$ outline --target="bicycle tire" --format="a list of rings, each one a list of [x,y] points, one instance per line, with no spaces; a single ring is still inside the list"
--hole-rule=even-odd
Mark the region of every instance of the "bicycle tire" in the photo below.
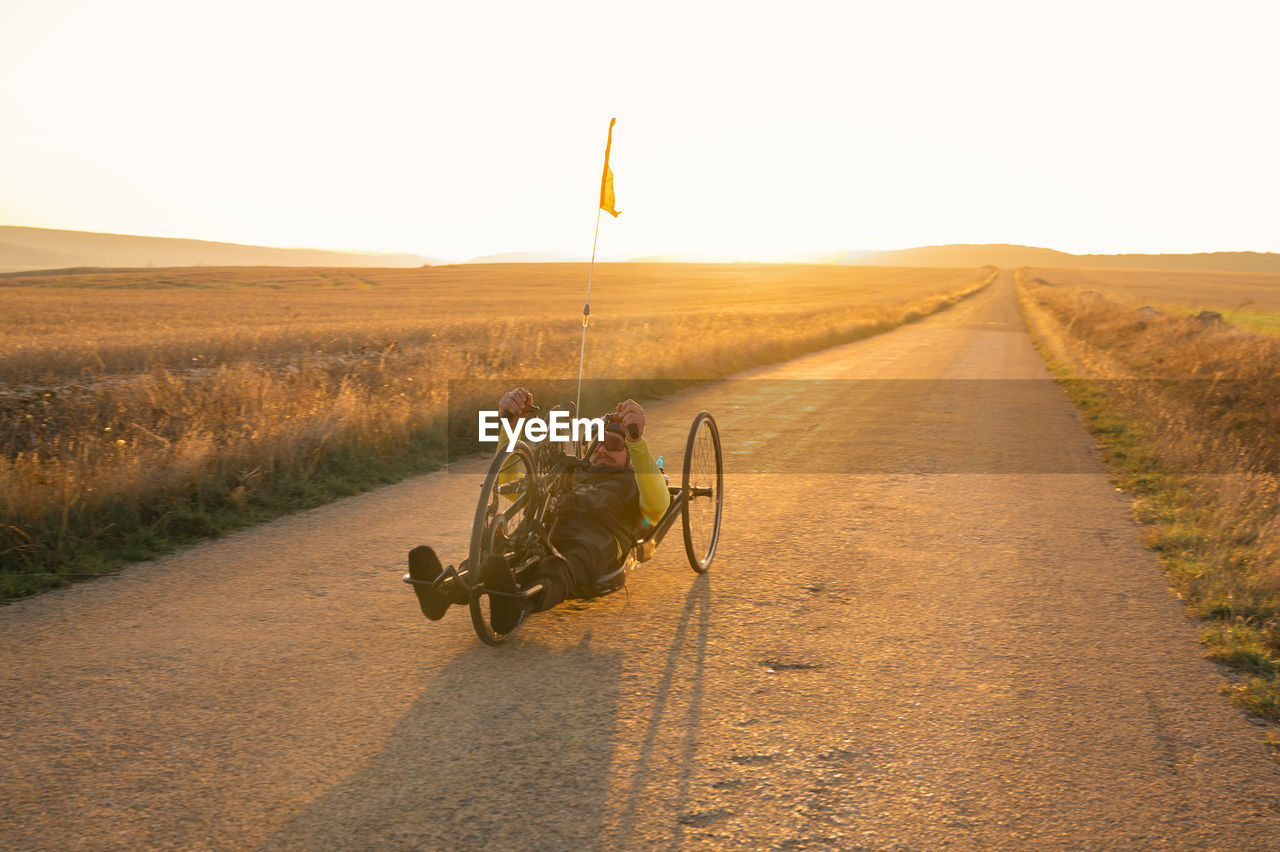
[[[470,610],[473,627],[481,640],[490,645],[500,645],[508,635],[493,631],[488,596],[474,590],[481,584],[479,572],[486,558],[502,549],[502,538],[514,532],[538,509],[539,497],[535,461],[531,450],[525,443],[518,443],[512,452],[498,454],[491,464],[482,487],[472,525],[469,553],[470,578]],[[499,483],[499,475],[505,471],[516,474],[505,483]],[[518,495],[513,499],[505,499],[512,494]],[[500,555],[511,555],[506,550]]]
[[[693,570],[698,573],[706,573],[714,557],[721,528],[723,503],[723,457],[718,427],[712,415],[704,410],[695,417],[691,426],[685,449],[682,484],[683,500],[681,508],[683,532],[686,555]]]

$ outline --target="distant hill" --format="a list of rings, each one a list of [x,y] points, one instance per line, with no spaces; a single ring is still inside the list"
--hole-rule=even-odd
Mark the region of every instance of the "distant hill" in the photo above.
[[[1078,255],[1045,248],[1003,244],[976,245],[955,244],[876,252],[848,252],[840,263],[850,265],[968,267],[991,265],[1005,267],[1134,268],[1182,270],[1205,270],[1280,273],[1280,254],[1252,252],[1222,252],[1187,254],[1092,254]]]
[[[558,250],[550,251],[527,251],[509,252],[485,255],[468,259],[463,263],[472,264],[521,263],[566,263],[587,262],[590,257],[578,256],[568,251]]]
[[[427,258],[406,254],[389,254],[267,247],[195,240],[9,226],[0,226],[0,272],[6,272],[77,267],[163,267],[204,265],[237,266],[408,267],[417,267],[430,262]]]
[[[198,240],[127,235],[0,225],[0,273],[73,268],[216,266],[392,267],[403,268],[443,262],[415,255],[268,247]],[[1280,253],[1222,252],[1192,254],[1072,254],[1051,249],[1007,244],[953,244],[888,251],[840,251],[807,254],[784,258],[796,262],[919,267],[976,267],[986,265],[1009,267],[1132,268],[1280,273]],[[586,262],[588,258],[568,251],[520,251],[472,258],[465,263]],[[608,261],[659,262],[709,262],[694,252],[629,258],[609,257]]]
[[[783,252],[772,252],[764,250],[756,258],[731,261],[738,263],[795,263],[829,265],[840,264],[849,253],[845,250],[836,250],[823,252],[807,251]],[[686,251],[671,253],[649,255],[632,258],[634,262],[655,263],[707,263],[726,262],[721,259],[723,252],[712,252],[706,253]]]

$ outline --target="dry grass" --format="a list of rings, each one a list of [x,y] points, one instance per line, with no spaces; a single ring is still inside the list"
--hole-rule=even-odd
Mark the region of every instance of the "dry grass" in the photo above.
[[[1096,289],[1126,303],[1151,306],[1163,312],[1178,314],[1195,313],[1205,309],[1221,312],[1228,321],[1259,330],[1277,331],[1280,321],[1280,275],[1263,273],[1148,270],[1027,269],[1023,272],[1026,279],[1073,289]]]
[[[453,344],[488,358],[486,339],[494,322],[509,322],[554,348],[575,337],[586,286],[586,267],[580,264],[442,266],[405,270],[262,268],[196,268],[112,271],[74,275],[0,275],[0,382],[62,382],[71,377],[153,368],[286,360],[317,355],[349,357],[383,350],[394,342],[400,350]],[[891,307],[951,289],[976,275],[960,271],[764,265],[599,264],[595,269],[593,328],[605,334],[637,331],[640,345],[697,346],[700,335],[683,333],[705,322],[714,333],[741,321],[769,326],[769,336],[785,335],[792,320],[807,326],[800,335],[823,323],[841,327],[854,311],[873,321],[892,315]],[[576,346],[564,346],[574,357],[557,368],[576,375]],[[642,323],[662,323],[657,334]]]
[[[0,546],[10,594],[24,593],[151,552],[171,539],[201,534],[394,478],[438,462],[444,439],[448,380],[576,376],[586,267],[568,264],[435,267],[411,270],[238,268],[139,270],[0,277],[0,447]],[[597,266],[587,350],[587,378],[626,380],[637,397],[659,390],[663,378],[708,379],[871,334],[944,307],[989,280],[991,271],[761,265],[606,265]]]
[[[1280,493],[1280,338],[1184,314],[1162,314],[1142,309],[1128,290],[1106,291],[1104,273],[1087,273],[1088,288],[1077,287],[1081,277],[1063,274],[1061,285],[1050,270],[1021,275],[1024,310],[1042,345],[1063,374],[1074,377],[1070,384],[1127,488],[1137,496],[1136,512],[1150,526],[1149,542],[1164,558],[1176,587],[1196,615],[1211,622],[1204,635],[1211,654],[1243,672],[1236,697],[1260,715],[1280,721]]]

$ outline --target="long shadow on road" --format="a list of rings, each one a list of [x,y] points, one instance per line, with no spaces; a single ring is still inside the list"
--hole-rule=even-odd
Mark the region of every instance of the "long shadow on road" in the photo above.
[[[685,810],[696,763],[710,616],[710,578],[704,575],[692,583],[664,654],[655,649],[660,668],[634,745],[617,755],[623,651],[593,649],[590,632],[575,646],[556,650],[531,640],[498,650],[475,644],[448,661],[397,723],[380,753],[318,796],[263,845],[267,849],[581,849],[631,845],[638,835],[652,834],[652,817],[671,824],[658,831],[678,843],[683,826],[674,818]],[[607,822],[612,772],[620,795]],[[645,831],[635,824],[644,814]]]
[[[698,740],[705,686],[705,666],[710,616],[710,575],[703,574],[692,584],[670,643],[635,763],[621,796],[620,809],[609,845],[618,848],[633,846],[637,812],[650,813],[665,808],[646,805],[655,795],[650,788],[657,784],[656,798],[667,799],[667,808],[682,814],[688,804],[690,787],[696,764]],[[659,743],[664,726],[675,730],[675,742],[670,744],[675,766],[658,766]],[[688,694],[678,700],[672,694],[682,662],[687,666],[679,683]],[[678,846],[683,834],[683,823],[676,820],[670,841]],[[690,644],[692,648],[692,660],[686,660]],[[672,718],[666,719],[670,707]]]
[[[615,737],[621,652],[593,650],[588,633],[578,646],[558,651],[532,642],[497,650],[476,644],[448,662],[394,728],[382,751],[359,769],[320,795],[266,843],[265,848],[559,849],[592,847],[600,837]]]

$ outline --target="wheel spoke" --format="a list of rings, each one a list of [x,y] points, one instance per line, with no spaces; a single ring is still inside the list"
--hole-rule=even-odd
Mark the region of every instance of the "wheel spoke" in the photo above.
[[[529,499],[528,494],[523,494],[517,499],[511,502],[507,509],[499,513],[504,520],[509,521],[513,517],[522,512]]]

